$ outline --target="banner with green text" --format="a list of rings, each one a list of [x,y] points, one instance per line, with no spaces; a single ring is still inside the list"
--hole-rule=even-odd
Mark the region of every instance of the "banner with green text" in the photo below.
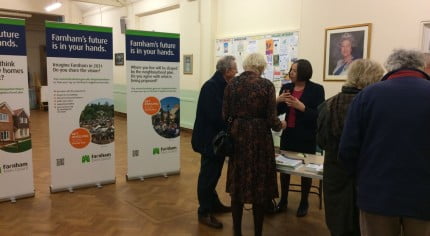
[[[112,28],[50,22],[46,22],[47,67],[48,75],[50,144],[51,156],[51,192],[67,190],[71,191],[75,188],[90,186],[99,186],[103,184],[115,182],[114,133],[114,112],[113,99]]]
[[[29,126],[30,122],[29,97],[28,86],[27,61],[25,31],[25,21],[17,19],[0,18],[0,201],[4,201],[8,200],[15,201],[15,199],[34,195],[32,152],[32,146],[30,128]]]
[[[127,81],[128,79],[127,102],[128,168],[127,178],[132,179],[180,173],[180,126],[179,75],[179,34],[127,30],[126,37]]]

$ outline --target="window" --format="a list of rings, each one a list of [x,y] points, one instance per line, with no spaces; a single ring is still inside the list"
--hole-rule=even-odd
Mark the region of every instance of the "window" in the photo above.
[[[8,122],[9,121],[8,116],[7,114],[1,113],[0,114],[0,121],[4,122]]]
[[[24,130],[22,129],[20,129],[20,136],[23,136],[24,134]]]
[[[27,118],[21,117],[20,118],[20,123],[25,124],[27,123]]]
[[[3,141],[9,140],[9,131],[0,131],[0,140],[5,140]]]

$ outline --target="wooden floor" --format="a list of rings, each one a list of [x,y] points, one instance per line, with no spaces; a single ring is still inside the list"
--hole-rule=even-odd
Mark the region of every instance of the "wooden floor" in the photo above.
[[[116,132],[115,136],[116,172],[116,184],[107,185],[100,188],[77,189],[74,193],[64,192],[51,194],[49,190],[50,178],[48,112],[33,110],[31,115],[34,167],[35,197],[19,200],[15,203],[6,202],[0,203],[0,235],[157,235],[233,235],[231,214],[222,214],[217,216],[224,224],[224,228],[220,230],[212,229],[197,223],[197,211],[198,203],[196,193],[196,186],[200,163],[200,156],[192,151],[190,144],[190,132],[181,132],[181,174],[175,176],[150,178],[143,181],[126,181],[125,176],[127,172],[126,144],[127,140],[126,129],[126,118],[115,116]],[[295,214],[299,199],[299,193],[290,192],[289,206],[288,211],[277,215],[265,217],[263,235],[329,235],[324,222],[324,210],[319,209],[316,195],[310,195],[310,207],[308,216],[298,219]],[[253,225],[252,212],[245,209],[242,226],[244,235],[253,235]],[[230,205],[230,198],[225,192],[225,177],[227,166],[226,164],[217,189],[222,202]],[[293,181],[296,182],[300,179],[293,177]]]

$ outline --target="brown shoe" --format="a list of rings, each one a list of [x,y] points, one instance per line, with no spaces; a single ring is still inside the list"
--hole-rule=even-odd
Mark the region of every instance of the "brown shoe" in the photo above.
[[[213,215],[209,214],[205,216],[198,215],[198,221],[203,224],[213,228],[220,229],[223,227],[223,224],[216,219]]]

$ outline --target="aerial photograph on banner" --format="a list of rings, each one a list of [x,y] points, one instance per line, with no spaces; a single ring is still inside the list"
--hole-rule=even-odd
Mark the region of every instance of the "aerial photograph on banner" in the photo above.
[[[161,136],[167,138],[174,138],[180,136],[180,128],[179,124],[180,120],[180,102],[179,98],[175,97],[167,97],[160,100],[161,106],[160,110],[152,116],[152,124],[155,131]]]
[[[0,130],[0,149],[7,152],[14,153],[18,153],[23,152],[29,150],[32,146],[31,141],[31,137],[29,125],[29,113],[22,108],[18,108],[12,107],[8,103],[4,101],[0,101],[0,123],[1,121]]]
[[[114,123],[114,109],[113,100],[108,98],[100,98],[95,100],[94,100],[87,104],[84,109],[81,113],[79,121],[80,127],[88,130],[91,134],[91,142],[95,144],[108,144],[114,141],[114,130],[115,132]]]

